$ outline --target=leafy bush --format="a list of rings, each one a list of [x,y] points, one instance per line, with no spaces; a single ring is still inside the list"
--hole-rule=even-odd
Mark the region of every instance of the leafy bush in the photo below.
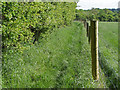
[[[17,50],[15,52],[23,53],[23,50],[27,49],[27,45],[32,45],[38,40],[41,35],[41,37],[45,36],[41,33],[50,32],[55,28],[64,27],[62,26],[70,25],[73,20],[74,20],[75,16],[75,11],[76,3],[72,2],[68,3],[70,2],[2,2],[2,39],[3,61],[2,63],[5,64],[7,61],[8,63],[9,58],[6,58],[13,53],[13,50]]]
[[[23,44],[30,43],[28,44],[32,44],[34,39],[34,42],[37,41],[40,36],[40,34],[46,32],[47,30],[51,30],[54,28],[60,27],[64,25],[70,25],[73,19],[74,19],[76,3],[72,2],[73,3],[63,2],[59,2],[61,3],[55,2],[17,2],[3,2],[2,5],[2,30],[3,28],[2,34],[3,42],[3,46],[4,50],[6,47],[7,49],[12,47],[21,49],[22,47],[23,49]]]

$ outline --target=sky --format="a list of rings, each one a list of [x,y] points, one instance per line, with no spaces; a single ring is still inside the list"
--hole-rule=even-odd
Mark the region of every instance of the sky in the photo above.
[[[85,10],[93,8],[91,7],[96,8],[101,8],[99,9],[108,8],[118,8],[118,3],[120,0],[79,0],[79,2],[77,4],[77,8],[75,9],[84,9]],[[80,6],[80,7],[79,8],[79,6]]]

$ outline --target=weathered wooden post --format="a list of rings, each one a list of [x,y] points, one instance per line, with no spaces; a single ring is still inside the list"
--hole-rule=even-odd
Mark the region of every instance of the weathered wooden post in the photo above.
[[[84,28],[85,26],[85,20],[84,22]]]
[[[87,24],[86,26],[87,20],[84,20],[84,26],[86,30],[86,28]]]
[[[91,25],[90,29],[91,27],[90,31],[91,30],[90,32],[91,36],[90,34],[91,38],[91,48],[92,62],[92,72],[93,78],[94,80],[98,80],[99,78],[99,68],[98,55],[98,21],[94,20],[92,22],[91,20]]]
[[[87,30],[86,28],[87,32],[87,37],[88,37],[89,25],[88,21],[87,23]]]
[[[85,29],[87,29],[87,20],[85,20]]]
[[[89,26],[88,35],[88,41],[90,45],[90,41],[91,35],[90,37],[91,33],[90,35],[91,27],[92,26]]]

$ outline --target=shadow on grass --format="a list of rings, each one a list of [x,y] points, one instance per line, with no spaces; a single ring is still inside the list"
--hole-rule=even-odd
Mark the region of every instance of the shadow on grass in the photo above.
[[[56,79],[56,83],[55,88],[60,88],[62,86],[63,82],[62,78],[63,78],[65,73],[67,69],[67,66],[62,66],[62,69],[61,67],[60,72]]]
[[[109,65],[106,60],[106,59],[102,53],[101,53],[99,49],[99,64],[104,73],[104,74],[106,78],[106,84],[107,84],[109,88],[113,88],[117,90],[119,85],[118,84],[118,80],[120,80],[120,77],[118,77],[113,69],[111,67],[113,66],[109,66]]]

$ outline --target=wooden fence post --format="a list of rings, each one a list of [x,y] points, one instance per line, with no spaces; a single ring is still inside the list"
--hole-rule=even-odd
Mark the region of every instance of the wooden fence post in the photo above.
[[[87,29],[87,21],[85,19],[85,29]]]
[[[93,20],[92,22],[91,20],[91,30],[90,28],[91,31],[90,32],[91,36],[90,34],[91,38],[91,48],[92,62],[92,72],[93,78],[94,80],[98,80],[99,78],[99,68],[98,64],[99,66],[98,57],[98,21]]]
[[[84,28],[85,26],[85,20],[84,22]]]
[[[91,33],[90,35],[91,27],[92,26],[89,26],[88,35],[88,41],[90,45],[90,41],[91,35],[90,37]]]
[[[84,22],[84,26],[86,30],[86,25],[87,21],[85,19]]]
[[[88,37],[89,25],[88,21],[87,23],[87,30],[86,28],[87,32],[87,37]]]

